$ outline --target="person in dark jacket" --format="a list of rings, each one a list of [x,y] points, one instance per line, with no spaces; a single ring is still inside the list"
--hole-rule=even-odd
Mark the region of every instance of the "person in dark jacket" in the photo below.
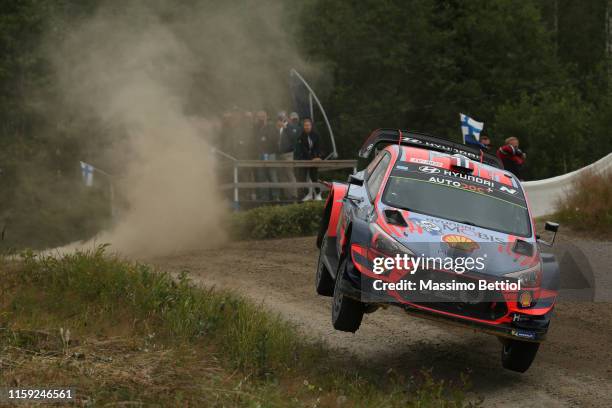
[[[321,160],[320,146],[319,141],[319,136],[313,129],[312,119],[306,117],[303,121],[303,128],[302,133],[298,136],[294,153],[295,160]],[[308,179],[312,182],[316,182],[318,179],[318,169],[314,167],[310,168],[299,168],[300,177],[297,179],[300,181],[307,181]],[[316,200],[322,200],[322,199],[319,187],[313,189],[309,189],[303,200],[304,201],[315,199]]]
[[[515,137],[509,137],[505,140],[505,144],[497,150],[497,156],[502,162],[504,168],[514,174],[520,180],[522,179],[521,175],[521,171],[527,155],[519,149],[519,140]]]
[[[489,151],[491,146],[491,142],[489,136],[481,133],[479,141],[481,146],[480,148],[485,151]]]
[[[292,112],[289,116],[289,121],[284,123],[280,116],[277,121],[277,127],[280,131],[279,152],[280,160],[290,161],[294,160],[294,152],[298,136],[302,133],[302,129],[299,123],[299,116],[296,112]],[[282,181],[294,183],[297,181],[296,177],[296,173],[292,167],[288,167],[279,169],[279,179]],[[298,198],[298,192],[296,188],[292,188],[285,190],[288,199],[294,201]]]
[[[257,112],[254,125],[253,132],[255,149],[259,160],[276,160],[276,155],[278,148],[279,133],[275,127],[269,124],[267,112],[262,110]],[[266,168],[258,167],[256,170],[256,182],[279,182],[275,168]],[[257,189],[257,199],[267,201],[273,200],[278,201],[280,197],[279,189]]]
[[[279,149],[281,155],[287,155],[287,160],[293,160],[294,152],[298,136],[302,133],[302,128],[299,123],[299,116],[297,112],[292,112],[289,117],[289,122],[285,125],[281,134],[281,137]]]

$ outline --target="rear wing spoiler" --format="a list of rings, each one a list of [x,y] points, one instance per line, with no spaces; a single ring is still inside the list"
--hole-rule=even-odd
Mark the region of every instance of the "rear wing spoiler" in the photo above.
[[[372,132],[366,140],[359,152],[359,157],[368,159],[376,149],[392,144],[399,144],[403,146],[411,146],[423,148],[429,150],[433,150],[449,154],[459,154],[465,156],[470,159],[503,169],[501,161],[494,155],[476,148],[418,132],[393,129],[377,129]]]

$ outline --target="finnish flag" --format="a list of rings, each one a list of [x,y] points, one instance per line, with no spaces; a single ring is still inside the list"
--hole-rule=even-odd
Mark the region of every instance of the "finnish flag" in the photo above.
[[[479,122],[475,120],[464,114],[460,113],[461,128],[463,137],[463,143],[466,144],[473,145],[482,146],[480,142],[479,143],[480,134],[484,126],[484,122]]]
[[[80,161],[81,170],[83,179],[85,185],[89,187],[93,185],[93,174],[95,170],[95,167],[89,164],[82,161]]]

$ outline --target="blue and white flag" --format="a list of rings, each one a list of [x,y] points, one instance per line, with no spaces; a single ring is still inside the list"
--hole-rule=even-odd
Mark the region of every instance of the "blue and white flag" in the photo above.
[[[89,164],[82,161],[80,161],[81,170],[83,179],[85,185],[89,187],[93,185],[93,174],[95,170],[95,167]]]
[[[484,122],[479,122],[468,116],[464,114],[460,113],[461,128],[463,137],[463,143],[469,145],[476,145],[480,147],[482,146],[479,140],[480,138],[480,134],[484,126]]]

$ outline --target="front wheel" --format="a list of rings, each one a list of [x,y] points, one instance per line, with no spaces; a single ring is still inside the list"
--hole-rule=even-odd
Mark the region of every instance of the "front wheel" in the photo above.
[[[332,319],[333,327],[337,330],[353,333],[359,329],[365,310],[363,303],[348,297],[343,294],[340,287],[347,266],[348,258],[346,256],[341,265],[337,274],[333,292],[332,315]]]
[[[509,370],[524,373],[530,366],[534,360],[540,344],[538,343],[527,342],[515,340],[505,340],[502,345],[501,359],[503,367]]]

